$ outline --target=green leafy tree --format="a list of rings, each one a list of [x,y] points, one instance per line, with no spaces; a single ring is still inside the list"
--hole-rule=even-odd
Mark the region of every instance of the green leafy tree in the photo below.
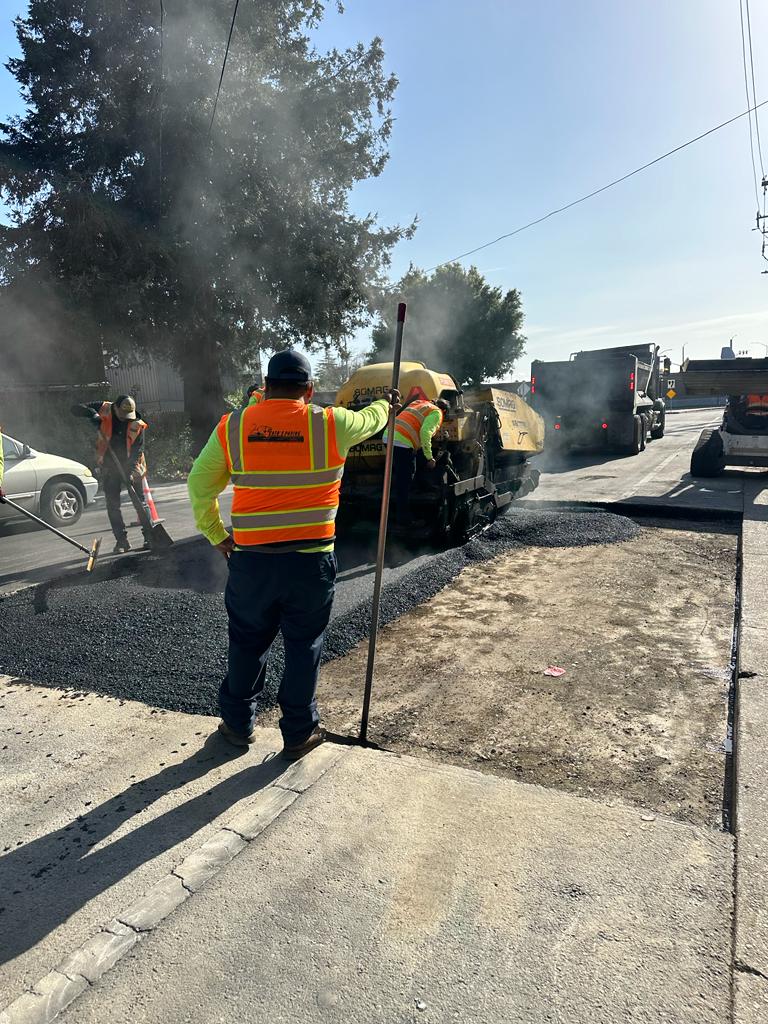
[[[266,0],[240,5],[215,120],[212,113],[232,12],[232,0],[173,0],[151,4],[143,0],[30,0],[27,16],[15,21],[22,55],[7,62],[27,104],[27,112],[0,125],[0,191],[12,210],[12,221],[0,233],[0,305],[18,307],[17,297],[43,286],[58,302],[61,322],[78,324],[65,340],[71,348],[78,333],[110,354],[150,352],[172,360],[182,373],[195,448],[203,442],[222,409],[222,370],[255,363],[258,353],[297,344],[312,349],[338,343],[369,320],[369,295],[382,284],[392,246],[412,229],[380,227],[373,216],[355,217],[347,201],[355,182],[379,175],[386,161],[395,78],[385,72],[381,40],[323,53],[313,47],[309,34],[324,15],[325,0]]]
[[[466,270],[456,263],[438,268],[431,276],[412,266],[395,288],[389,291],[380,303],[380,320],[373,330],[371,359],[391,359],[395,328],[394,319],[398,300],[408,304],[403,358],[423,361],[431,368],[450,372],[461,384],[477,384],[506,374],[523,352],[525,338],[521,331],[524,319],[520,294],[515,288],[504,293],[499,287],[491,287],[475,266]]]

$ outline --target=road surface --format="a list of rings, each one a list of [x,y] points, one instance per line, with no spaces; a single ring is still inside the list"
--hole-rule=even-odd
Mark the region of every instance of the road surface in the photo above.
[[[544,502],[571,501],[624,501],[661,503],[684,508],[716,508],[741,511],[744,472],[732,471],[715,480],[695,482],[688,475],[689,455],[702,428],[718,422],[718,410],[691,410],[669,415],[666,437],[649,443],[642,455],[631,458],[595,453],[583,453],[555,458],[545,455],[540,459],[541,483],[529,500]],[[53,535],[29,523],[0,525],[0,593],[12,591],[28,584],[46,581],[84,564],[86,559]],[[166,529],[176,541],[191,537],[196,533],[184,482],[155,486],[154,495]],[[348,582],[352,604],[371,577],[375,550],[374,544],[356,538],[339,546],[340,583]],[[104,538],[102,559],[122,557],[110,555],[113,544],[102,497],[68,533],[87,546],[96,535]],[[416,568],[431,556],[399,551],[395,560],[403,567]],[[230,491],[221,497],[224,518],[228,518],[231,496]],[[139,547],[142,540],[138,527],[129,531],[132,542]],[[131,510],[125,509],[126,522],[132,521]]]
[[[695,409],[668,414],[665,436],[661,439],[648,442],[646,450],[638,456],[630,457],[607,453],[585,451],[557,456],[544,454],[539,461],[542,477],[538,488],[529,498],[534,501],[582,501],[650,503],[690,509],[714,508],[738,512],[742,511],[744,471],[740,470],[727,471],[720,477],[709,480],[695,480],[690,477],[689,468],[691,452],[702,430],[719,423],[723,411],[716,409]]]

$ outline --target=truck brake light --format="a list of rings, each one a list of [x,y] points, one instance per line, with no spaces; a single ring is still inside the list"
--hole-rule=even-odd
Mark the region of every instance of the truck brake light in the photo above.
[[[629,390],[634,392],[635,386],[635,373],[630,371],[629,380]]]
[[[555,423],[554,425],[554,429],[556,430],[560,430],[561,428],[561,424],[559,423]]]
[[[608,425],[607,422],[603,422],[601,425],[601,426],[603,430],[607,430],[608,429]]]
[[[531,376],[531,386],[530,390],[533,395],[536,391],[536,380],[535,376]]]

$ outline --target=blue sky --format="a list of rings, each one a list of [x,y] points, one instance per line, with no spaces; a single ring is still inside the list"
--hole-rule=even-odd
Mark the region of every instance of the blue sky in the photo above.
[[[393,272],[398,277],[411,262],[429,268],[601,185],[746,108],[737,0],[537,0],[347,0],[344,15],[329,14],[316,36],[320,45],[341,47],[380,34],[390,68],[399,78],[390,160],[382,176],[359,186],[352,200],[357,212],[377,211],[383,223],[406,222],[416,214],[420,222],[415,238],[396,249]],[[493,284],[520,289],[526,314],[527,352],[515,375],[523,376],[530,358],[559,358],[579,348],[655,340],[677,360],[685,343],[687,355],[712,356],[734,335],[737,348],[768,341],[768,283],[754,226],[755,203],[746,118],[602,196],[477,255],[472,260]],[[752,27],[758,100],[768,97],[768,8],[752,0]],[[0,108],[6,113],[18,104],[12,78],[0,76]],[[7,55],[16,45],[8,19],[0,30],[0,47]],[[768,106],[762,116],[763,148],[768,170]]]

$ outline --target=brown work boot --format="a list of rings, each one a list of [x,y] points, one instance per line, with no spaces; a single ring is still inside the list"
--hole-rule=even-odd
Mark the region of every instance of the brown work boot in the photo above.
[[[284,745],[282,752],[282,756],[285,760],[292,761],[297,761],[321,744],[326,740],[326,731],[318,725],[303,743],[296,745]]]
[[[218,731],[223,738],[233,745],[239,747],[247,747],[255,742],[255,735],[254,730],[247,734],[237,732],[229,727],[223,720],[218,726]]]

